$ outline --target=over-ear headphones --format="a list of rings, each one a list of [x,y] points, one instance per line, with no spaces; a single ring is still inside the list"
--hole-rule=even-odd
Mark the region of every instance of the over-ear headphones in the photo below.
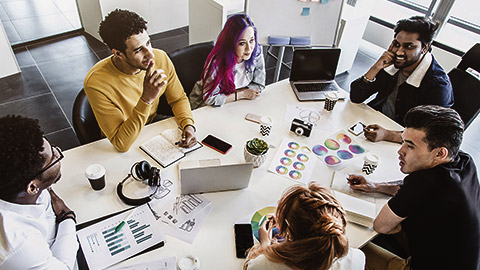
[[[149,202],[157,191],[161,184],[160,170],[156,167],[152,167],[147,161],[141,161],[135,163],[131,168],[130,172],[117,186],[117,194],[122,201],[129,205],[141,205]],[[135,199],[130,198],[126,197],[123,193],[123,185],[130,177],[138,181],[147,181],[147,185],[152,187],[156,187],[152,193],[146,197]]]
[[[135,180],[142,181],[147,180],[147,184],[150,186],[155,187],[160,185],[161,184],[160,179],[161,181],[160,175],[160,171],[157,167],[153,167],[146,161],[136,162],[132,167],[131,172],[132,176]]]

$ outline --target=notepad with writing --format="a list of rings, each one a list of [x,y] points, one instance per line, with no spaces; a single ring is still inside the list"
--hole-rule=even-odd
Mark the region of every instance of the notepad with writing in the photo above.
[[[165,168],[184,157],[188,153],[202,147],[202,144],[197,142],[193,147],[187,148],[178,147],[175,143],[182,139],[182,131],[179,129],[169,129],[152,138],[144,143],[140,145],[140,150],[141,149],[159,164],[164,168]]]

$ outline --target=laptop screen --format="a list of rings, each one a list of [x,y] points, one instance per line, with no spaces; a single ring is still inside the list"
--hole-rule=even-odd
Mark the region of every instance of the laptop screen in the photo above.
[[[313,48],[311,49],[295,49],[294,52],[290,76],[290,81],[330,80],[334,80],[340,54],[340,48]]]

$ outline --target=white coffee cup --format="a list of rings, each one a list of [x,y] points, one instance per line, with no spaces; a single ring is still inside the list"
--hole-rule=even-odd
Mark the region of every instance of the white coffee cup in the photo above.
[[[106,171],[105,169],[102,165],[98,164],[93,164],[91,165],[90,165],[86,168],[85,175],[89,181],[91,186],[93,190],[99,190],[103,189],[106,185],[105,177]]]
[[[328,111],[332,111],[335,105],[338,100],[338,94],[334,91],[330,91],[325,94],[325,100],[324,109],[326,109]]]
[[[273,119],[267,116],[262,116],[260,119],[260,132],[262,136],[268,136],[270,135],[273,123]]]
[[[364,163],[361,171],[368,175],[373,173],[376,168],[377,168],[379,161],[379,156],[375,154],[370,153],[370,154],[365,155],[364,159]]]

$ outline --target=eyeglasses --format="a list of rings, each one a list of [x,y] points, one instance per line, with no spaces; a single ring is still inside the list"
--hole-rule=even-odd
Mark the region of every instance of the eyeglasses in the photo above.
[[[55,148],[58,154],[58,155],[57,159],[54,160],[48,165],[42,169],[32,177],[32,179],[35,178],[43,173],[52,167],[59,162],[64,158],[64,156],[61,150],[58,146],[53,146],[55,145],[50,144],[53,157],[55,158],[55,152],[54,150]]]

